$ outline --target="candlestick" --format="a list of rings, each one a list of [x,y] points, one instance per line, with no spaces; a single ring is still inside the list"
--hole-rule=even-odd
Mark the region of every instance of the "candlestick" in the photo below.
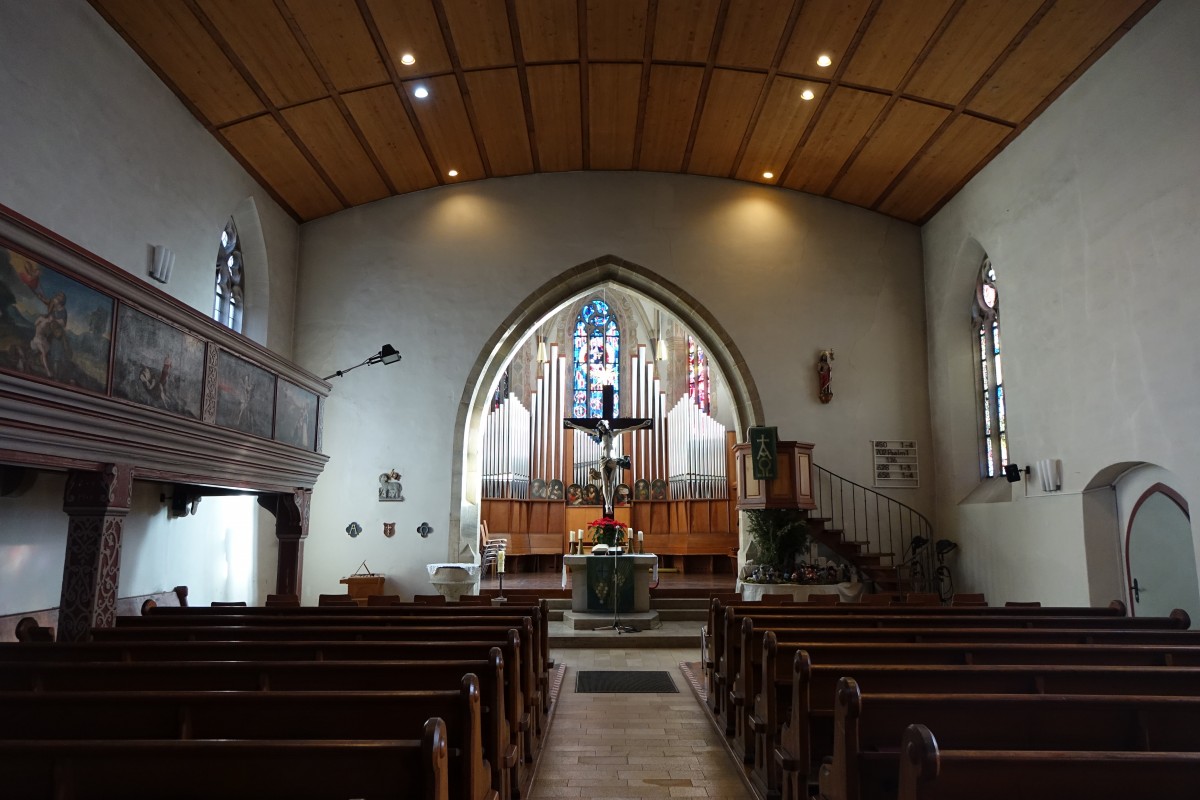
[[[505,571],[505,551],[500,549],[497,553],[497,572],[502,575]]]

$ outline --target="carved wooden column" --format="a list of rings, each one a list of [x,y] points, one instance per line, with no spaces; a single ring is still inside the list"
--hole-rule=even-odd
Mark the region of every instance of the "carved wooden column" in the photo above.
[[[131,504],[132,468],[127,464],[109,464],[97,472],[71,470],[68,474],[64,495],[64,511],[69,515],[68,534],[61,594],[57,637],[58,641],[84,641],[92,627],[113,627],[115,620],[123,526]]]
[[[260,496],[258,501],[261,506],[276,517],[276,535],[279,544],[275,593],[300,595],[301,588],[303,557],[303,540],[308,536],[309,514],[312,491],[307,489],[296,489],[291,493]]]

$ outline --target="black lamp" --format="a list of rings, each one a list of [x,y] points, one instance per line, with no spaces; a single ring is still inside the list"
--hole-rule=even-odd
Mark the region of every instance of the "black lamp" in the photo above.
[[[395,348],[389,344],[384,344],[380,351],[361,362],[343,370],[339,370],[323,379],[328,381],[335,377],[342,377],[346,373],[358,367],[365,365],[371,365],[379,363],[385,364],[391,364],[400,360],[401,356]]]

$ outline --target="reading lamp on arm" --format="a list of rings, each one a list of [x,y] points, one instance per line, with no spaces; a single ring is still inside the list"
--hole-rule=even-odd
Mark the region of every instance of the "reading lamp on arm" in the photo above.
[[[342,377],[346,373],[358,367],[365,365],[371,365],[379,363],[385,364],[391,364],[400,360],[401,356],[395,348],[389,344],[384,344],[380,351],[361,362],[343,370],[338,370],[334,373],[322,379],[328,381],[335,377]]]

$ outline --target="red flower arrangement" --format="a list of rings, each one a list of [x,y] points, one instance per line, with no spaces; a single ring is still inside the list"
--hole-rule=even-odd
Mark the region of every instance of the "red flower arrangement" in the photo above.
[[[618,520],[606,516],[592,521],[589,526],[593,531],[593,544],[619,545],[624,542],[627,526]]]

